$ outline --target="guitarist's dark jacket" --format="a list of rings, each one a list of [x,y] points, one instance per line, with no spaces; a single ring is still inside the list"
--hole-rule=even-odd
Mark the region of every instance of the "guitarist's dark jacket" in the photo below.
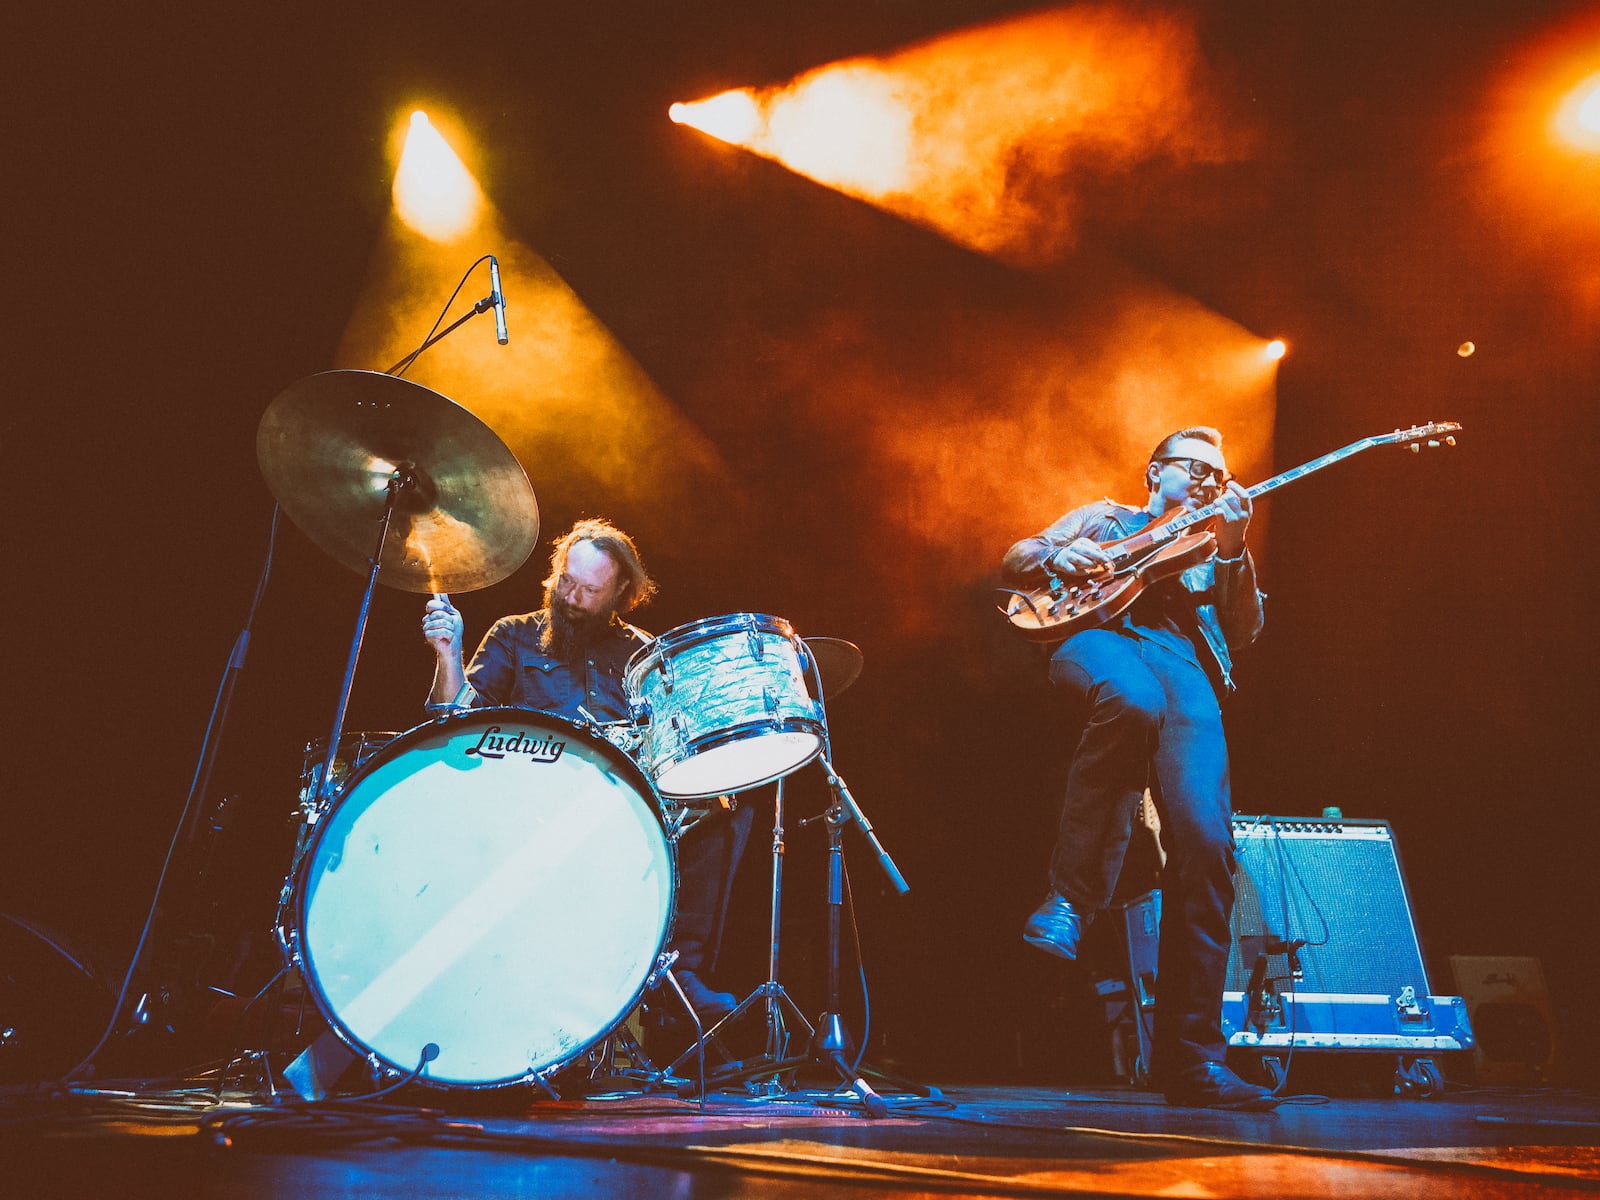
[[[1234,690],[1232,652],[1251,644],[1263,629],[1263,594],[1258,590],[1253,561],[1247,549],[1236,560],[1209,559],[1185,570],[1175,579],[1153,583],[1128,612],[1110,621],[1109,626],[1127,634],[1159,641],[1200,663],[1226,691]],[[1153,520],[1147,510],[1104,500],[1070,511],[1038,535],[1016,542],[1005,555],[1001,569],[1009,582],[1029,587],[1042,585],[1048,578],[1043,563],[1055,552],[1082,536],[1103,543],[1131,536],[1145,529]]]

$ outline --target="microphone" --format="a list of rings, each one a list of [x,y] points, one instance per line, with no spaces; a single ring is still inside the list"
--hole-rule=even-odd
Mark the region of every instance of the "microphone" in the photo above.
[[[491,302],[493,306],[497,340],[500,345],[508,345],[508,334],[505,313],[506,307],[497,260],[492,254],[489,259],[491,283]]]
[[[1256,1028],[1258,1034],[1265,1034],[1271,1019],[1274,995],[1268,981],[1268,960],[1265,952],[1257,955],[1245,988],[1247,1006],[1246,1023]]]
[[[1300,938],[1286,940],[1280,939],[1269,933],[1264,948],[1266,954],[1286,954],[1293,980],[1298,981],[1303,980],[1304,972],[1298,954],[1299,950],[1309,944],[1308,939]]]

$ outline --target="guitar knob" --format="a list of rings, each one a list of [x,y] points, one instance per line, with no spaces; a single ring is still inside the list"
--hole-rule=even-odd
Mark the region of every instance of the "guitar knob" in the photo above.
[[[1452,436],[1447,436],[1444,440],[1445,444],[1452,447],[1456,445],[1456,439]]]
[[[1421,447],[1419,443],[1412,442],[1408,448],[1414,454],[1419,454]]]

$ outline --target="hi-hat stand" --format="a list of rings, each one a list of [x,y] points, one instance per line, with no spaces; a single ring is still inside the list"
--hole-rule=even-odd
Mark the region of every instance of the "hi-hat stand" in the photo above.
[[[869,1117],[881,1117],[887,1113],[887,1103],[867,1082],[857,1063],[849,1061],[854,1046],[840,1011],[840,950],[845,880],[842,839],[845,826],[854,820],[898,894],[905,895],[910,887],[882,844],[867,817],[832,764],[829,734],[825,718],[822,724],[822,747],[816,759],[823,769],[833,799],[821,817],[828,830],[828,951],[826,1007],[813,1026],[778,980],[783,863],[785,851],[785,813],[782,777],[775,784],[771,923],[767,979],[706,1034],[704,1041],[720,1043],[730,1028],[759,1004],[765,1014],[766,1042],[762,1053],[749,1059],[729,1061],[711,1073],[708,1084],[720,1086],[741,1082],[767,1095],[788,1093],[801,1069],[818,1066],[856,1094]],[[807,655],[822,712],[822,675],[814,655]],[[666,1069],[671,1074],[704,1046],[697,1042]],[[805,1048],[791,1053],[791,1031],[796,1027],[804,1030]],[[910,1090],[926,1091],[899,1079],[894,1081]]]
[[[727,1032],[759,1006],[765,1018],[766,1039],[763,1053],[748,1060],[733,1060],[711,1073],[705,1082],[717,1085],[768,1078],[757,1090],[772,1095],[787,1091],[780,1079],[807,1059],[790,1055],[791,1021],[802,1027],[808,1044],[817,1032],[778,980],[781,934],[781,915],[785,848],[785,816],[784,779],[780,777],[774,784],[774,803],[768,969],[767,979],[666,1068],[666,1075],[674,1075],[708,1044],[720,1045]]]

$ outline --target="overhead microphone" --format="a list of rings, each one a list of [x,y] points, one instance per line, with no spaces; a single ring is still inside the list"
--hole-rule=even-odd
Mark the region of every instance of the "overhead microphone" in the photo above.
[[[505,313],[506,305],[497,260],[492,254],[489,258],[491,282],[491,302],[493,306],[497,340],[500,345],[508,345],[508,334]]]

